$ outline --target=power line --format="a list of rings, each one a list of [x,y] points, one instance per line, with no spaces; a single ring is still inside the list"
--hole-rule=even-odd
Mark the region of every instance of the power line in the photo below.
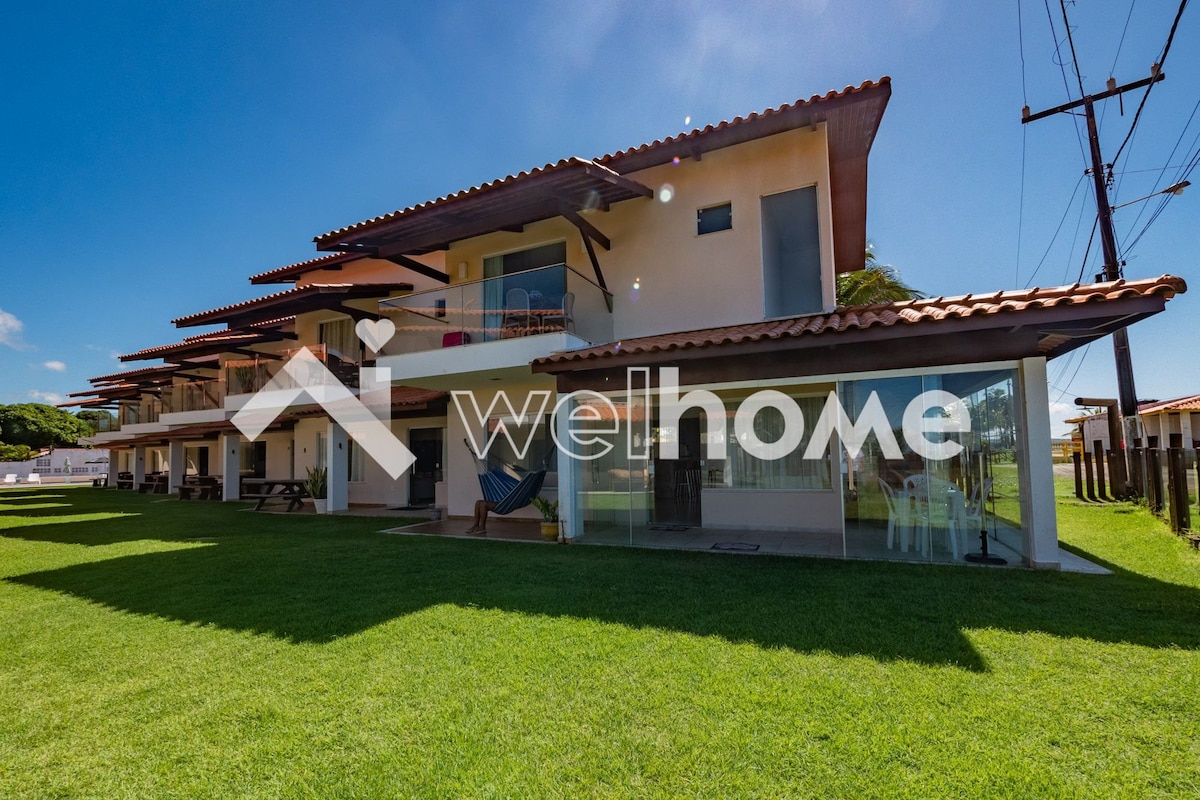
[[[1152,82],[1147,87],[1135,113],[1130,129],[1121,145],[1110,162],[1115,164],[1135,131],[1147,99],[1154,85]],[[1165,46],[1157,62],[1159,71],[1165,63],[1167,55],[1170,50],[1176,30],[1183,12],[1189,0],[1181,0],[1178,10],[1171,26]]]
[[[1044,0],[1044,4],[1051,30],[1052,36],[1055,46],[1055,61],[1060,68],[1068,100],[1071,98],[1071,92],[1065,69],[1065,64],[1061,57],[1061,44],[1058,39],[1057,34],[1049,4],[1049,0]],[[1087,155],[1078,126],[1078,120],[1073,117],[1073,124],[1081,154],[1082,159],[1086,163],[1088,159]]]
[[[1109,71],[1110,76],[1114,75],[1119,58],[1129,26],[1133,10],[1136,4],[1136,0],[1131,0],[1130,6],[1123,28],[1114,59]],[[1099,124],[1102,128],[1105,117],[1107,108],[1107,103],[1102,109]]]
[[[1080,91],[1080,96],[1086,95],[1083,84],[1075,48],[1073,42],[1073,38],[1065,7],[1065,0],[1060,0],[1060,6],[1067,38],[1070,48],[1075,73]]]
[[[1023,211],[1025,195],[1025,180],[1027,131],[1026,126],[1022,126],[1022,147],[1019,200],[1018,221],[1018,227],[1016,239],[1016,254],[1013,286],[1019,282],[1019,273],[1021,262],[1021,253],[1023,229]],[[1021,0],[1017,0],[1019,51],[1020,58],[1023,102],[1024,106],[1028,108],[1027,87],[1023,37],[1023,20],[1021,4]]]
[[[1175,156],[1183,139],[1200,109],[1200,99],[1198,99],[1166,160],[1170,162]],[[1167,170],[1172,169],[1184,170],[1189,169],[1188,164],[1177,166],[1165,166],[1156,170],[1144,170],[1148,172],[1157,171],[1159,174],[1154,183],[1154,190],[1157,191]],[[1145,212],[1146,206],[1142,205],[1133,221],[1129,226],[1127,234],[1135,228]],[[1172,181],[1172,185],[1180,182],[1185,177],[1182,172],[1176,174],[1176,180]],[[1188,152],[1200,139],[1200,132],[1188,147]],[[1140,232],[1130,245],[1130,249],[1136,241],[1142,237]]]
[[[1071,377],[1067,382],[1066,387],[1061,390],[1059,396],[1055,402],[1061,402],[1063,398],[1067,393],[1085,361],[1091,345],[1089,343],[1084,349],[1079,359],[1074,372]]]
[[[1028,288],[1032,283],[1037,274],[1047,258],[1061,230],[1079,192],[1080,186],[1082,186],[1087,174],[1081,174],[1079,178],[1065,210],[1052,237],[1050,242],[1026,284],[1024,288]]]

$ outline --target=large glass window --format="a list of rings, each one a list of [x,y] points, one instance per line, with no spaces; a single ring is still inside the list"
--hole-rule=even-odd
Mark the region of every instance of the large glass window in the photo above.
[[[966,554],[981,552],[981,532],[987,531],[989,553],[1001,555],[1012,563],[1023,563],[1027,553],[1022,523],[1020,429],[1015,371],[998,370],[851,381],[842,383],[839,394],[852,421],[871,416],[871,408],[883,410],[887,423],[866,437],[857,456],[842,455],[847,555],[915,560],[964,561]]]
[[[339,319],[320,323],[319,328],[320,343],[337,357],[344,361],[357,362],[359,354],[358,341],[355,332],[355,322],[347,316]]]
[[[813,423],[819,418],[824,402],[824,397],[791,397],[802,415],[804,432],[798,443],[779,459],[761,458],[753,454],[752,437],[767,445],[782,441],[787,433],[787,423],[782,412],[774,407],[763,408],[753,415],[752,431],[747,430],[739,434],[736,429],[736,413],[743,398],[738,395],[724,398],[728,412],[726,434],[727,445],[723,481],[726,487],[738,489],[785,490],[832,490],[832,481],[829,448],[819,460],[803,458],[812,434]]]

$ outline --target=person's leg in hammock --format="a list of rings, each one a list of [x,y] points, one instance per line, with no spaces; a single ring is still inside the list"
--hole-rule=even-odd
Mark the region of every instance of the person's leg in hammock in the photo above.
[[[482,535],[486,534],[487,514],[497,505],[495,502],[484,500],[479,500],[475,502],[473,525],[465,532],[471,534],[478,534]]]

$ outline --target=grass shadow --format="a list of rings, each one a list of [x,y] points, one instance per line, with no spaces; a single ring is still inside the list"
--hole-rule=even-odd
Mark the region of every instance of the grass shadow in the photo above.
[[[379,535],[379,520],[271,515],[252,518],[217,504],[192,510],[169,504],[146,510],[133,528],[203,517],[202,524],[172,527],[177,539],[204,537],[210,546],[124,556],[7,578],[10,583],[73,595],[119,611],[272,636],[296,643],[326,643],[442,603],[542,616],[584,618],[615,624],[708,636],[765,647],[920,662],[985,672],[987,665],[964,632],[981,627],[1165,648],[1200,649],[1200,590],[1156,580],[1110,565],[1112,576],[796,558],[543,545]],[[44,540],[74,542],[123,525],[117,520],[61,526],[72,531],[39,531]]]

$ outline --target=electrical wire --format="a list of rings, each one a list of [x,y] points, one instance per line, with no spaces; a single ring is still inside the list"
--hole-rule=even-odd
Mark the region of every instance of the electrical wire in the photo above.
[[[1136,0],[1131,0],[1130,6],[1123,28],[1112,64],[1109,71],[1110,76],[1115,75],[1116,66],[1119,60],[1133,11],[1136,4]],[[1102,130],[1104,120],[1107,108],[1107,103],[1101,110],[1100,118],[1098,122],[1098,127]]]
[[[1029,288],[1037,274],[1046,260],[1058,236],[1061,231],[1067,217],[1074,204],[1080,188],[1084,183],[1086,175],[1081,173],[1070,199],[1047,248],[1024,287]]]
[[[1062,402],[1063,397],[1067,394],[1085,361],[1089,350],[1090,350],[1091,342],[1084,349],[1079,359],[1074,372],[1071,377],[1067,382],[1066,387],[1060,390],[1060,394],[1055,402]]]
[[[1136,129],[1143,109],[1150,93],[1156,82],[1148,84],[1136,111],[1130,128],[1124,140],[1114,156],[1111,163],[1116,164],[1125,147],[1129,142]],[[1180,4],[1169,32],[1168,37],[1157,63],[1160,70],[1164,65],[1169,52],[1181,17],[1187,5],[1189,0],[1181,0]]]
[[[1187,170],[1190,175],[1189,165],[1187,163],[1179,166],[1165,166],[1156,170],[1144,170],[1148,171],[1157,171],[1159,174],[1154,183],[1154,191],[1157,192],[1162,182],[1163,176],[1168,169],[1177,169],[1176,179],[1169,185],[1175,185],[1185,178],[1184,171]],[[1200,99],[1198,99],[1192,110],[1190,115],[1166,160],[1169,162],[1173,160],[1183,139],[1200,109]],[[1143,205],[1139,208],[1138,212],[1127,231],[1128,234],[1134,230],[1148,207]],[[1200,132],[1186,150],[1190,151],[1200,140]],[[1130,244],[1130,249],[1147,229],[1143,228]],[[1122,251],[1123,257],[1127,251]],[[1152,219],[1157,217],[1152,214]]]
[[[1018,285],[1021,260],[1021,252],[1023,233],[1023,214],[1025,194],[1025,181],[1027,142],[1027,125],[1021,125],[1022,141],[1018,220],[1018,228],[1016,238],[1016,254],[1014,268],[1014,278],[1013,285]],[[1020,57],[1023,106],[1028,109],[1027,85],[1023,37],[1023,20],[1021,0],[1017,0],[1019,52]]]
[[[1061,44],[1058,39],[1057,34],[1049,4],[1049,0],[1044,0],[1044,4],[1051,30],[1052,36],[1055,46],[1055,62],[1060,68],[1068,100],[1072,99],[1071,91],[1066,74],[1065,63],[1061,57]],[[1073,124],[1083,163],[1088,163],[1088,158],[1086,150],[1083,144],[1078,124],[1078,117],[1072,113]]]

